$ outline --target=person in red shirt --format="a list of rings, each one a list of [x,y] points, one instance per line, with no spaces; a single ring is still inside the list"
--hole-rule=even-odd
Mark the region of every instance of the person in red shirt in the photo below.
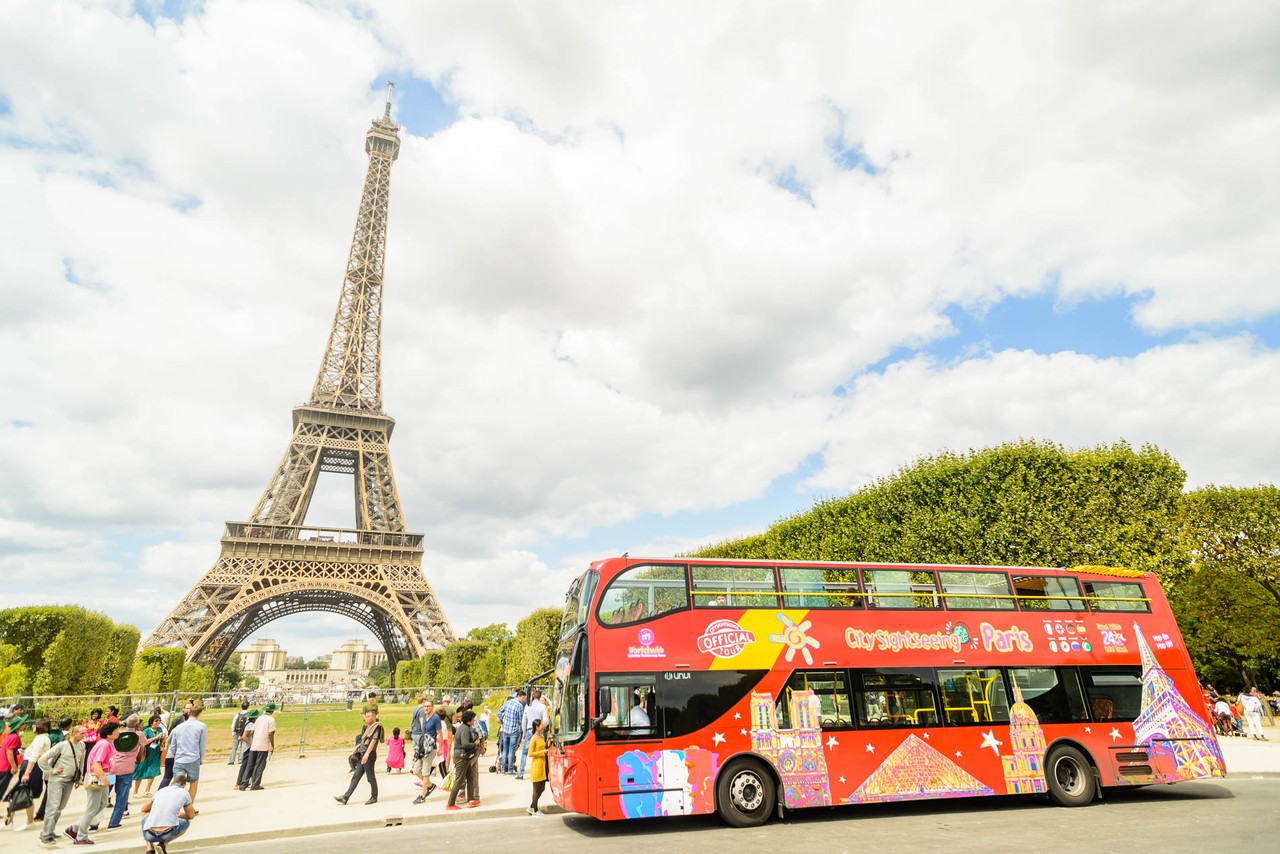
[[[17,775],[21,765],[19,755],[21,751],[21,732],[26,723],[26,717],[16,716],[9,720],[4,736],[0,736],[0,799],[6,794],[11,782]]]

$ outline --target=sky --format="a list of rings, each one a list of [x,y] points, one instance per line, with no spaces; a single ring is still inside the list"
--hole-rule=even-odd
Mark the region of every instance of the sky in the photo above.
[[[1273,484],[1280,476],[1280,51],[1280,5],[1266,2],[974,3],[355,2],[13,0],[0,5],[0,385],[0,605],[77,602],[149,632],[217,559],[224,522],[246,519],[289,441],[291,408],[309,396],[335,308],[366,165],[364,135],[394,80],[393,118],[404,127],[392,181],[383,338],[384,408],[398,421],[390,450],[409,529],[425,534],[424,569],[457,633],[562,603],[567,584],[593,560],[618,553],[667,555],[754,532],[933,453],[1035,438],[1078,448],[1122,440],[1159,445],[1185,466],[1188,486]],[[367,633],[341,616],[288,617],[259,632],[310,658]],[[350,482],[326,475],[307,522],[351,527]]]

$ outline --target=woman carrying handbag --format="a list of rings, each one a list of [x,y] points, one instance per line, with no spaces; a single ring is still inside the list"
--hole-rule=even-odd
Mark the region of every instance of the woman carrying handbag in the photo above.
[[[459,793],[465,786],[470,796],[467,806],[476,807],[480,805],[479,792],[478,755],[481,743],[476,737],[471,725],[475,718],[473,709],[466,709],[461,713],[460,720],[454,731],[452,756],[453,774],[454,778],[445,810],[459,810],[456,801]]]

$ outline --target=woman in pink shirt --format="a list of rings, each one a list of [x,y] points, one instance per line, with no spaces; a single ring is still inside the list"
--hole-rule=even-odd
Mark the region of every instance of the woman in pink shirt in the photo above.
[[[88,771],[85,780],[85,784],[94,783],[101,787],[89,789],[86,784],[88,798],[85,811],[77,824],[68,827],[63,831],[78,845],[93,844],[88,835],[90,831],[97,828],[97,817],[106,803],[109,790],[107,776],[115,753],[114,742],[120,730],[120,724],[116,722],[107,722],[102,724],[98,731],[98,741],[90,751],[87,761]]]

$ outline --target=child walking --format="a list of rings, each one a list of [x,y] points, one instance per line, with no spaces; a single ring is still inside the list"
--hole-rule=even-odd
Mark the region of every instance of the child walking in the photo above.
[[[531,761],[530,772],[530,778],[532,782],[532,799],[531,804],[527,811],[530,815],[537,816],[542,815],[539,809],[539,800],[546,786],[547,774],[546,745],[543,730],[544,723],[540,718],[533,722],[532,734],[529,746],[528,756]]]
[[[386,765],[388,773],[399,773],[403,772],[405,761],[405,739],[401,737],[401,731],[399,727],[393,728],[392,737],[387,740],[387,754]]]

